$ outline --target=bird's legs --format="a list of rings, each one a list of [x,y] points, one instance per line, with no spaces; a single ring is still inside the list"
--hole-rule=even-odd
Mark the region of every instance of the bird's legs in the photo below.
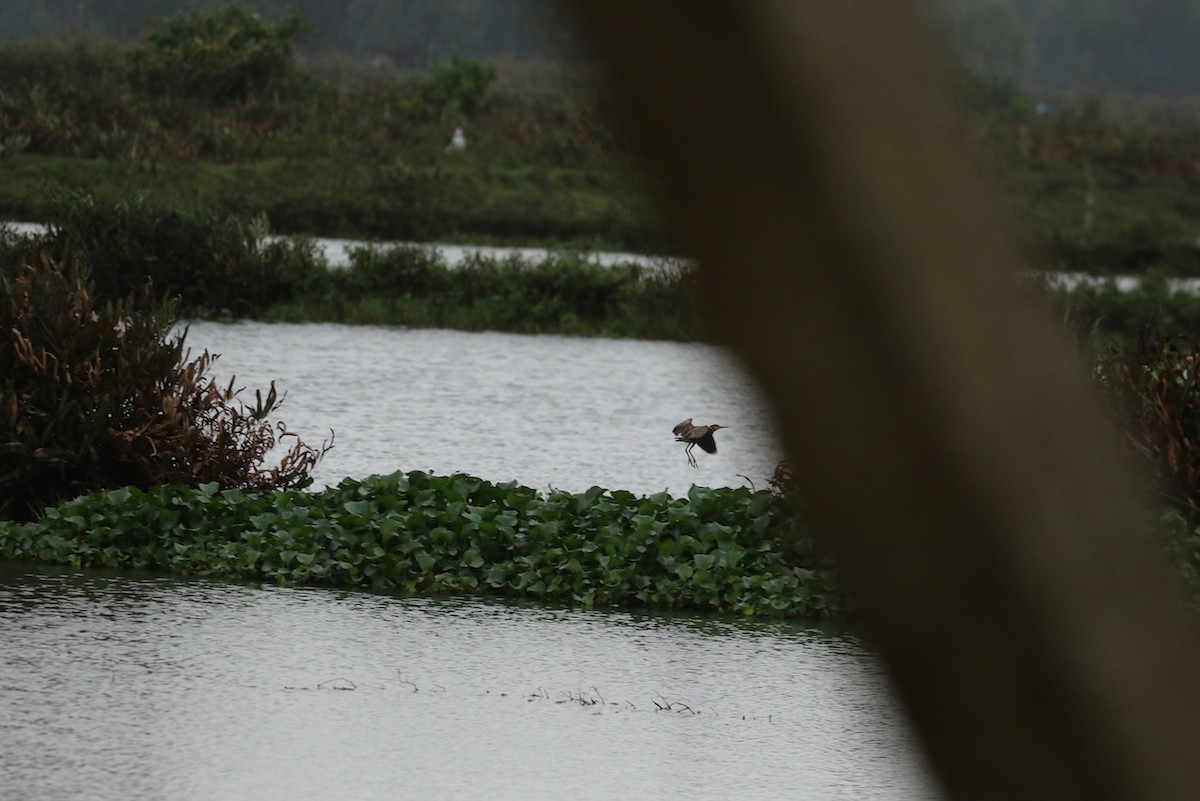
[[[686,455],[690,466],[694,468],[699,468],[693,454],[692,455],[692,450],[696,443],[694,442],[689,442],[685,448],[685,455]]]

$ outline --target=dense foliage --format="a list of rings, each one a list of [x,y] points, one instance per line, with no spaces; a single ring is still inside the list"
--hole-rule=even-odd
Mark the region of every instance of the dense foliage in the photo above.
[[[0,193],[0,214],[29,219],[47,219],[46,186],[86,190],[110,203],[124,201],[132,182],[159,203],[193,201],[247,218],[264,215],[277,231],[389,239],[480,238],[508,241],[553,241],[660,250],[670,247],[648,182],[637,175],[625,144],[609,122],[608,104],[594,76],[583,67],[540,67],[553,78],[517,86],[515,67],[454,57],[422,74],[387,68],[364,72],[344,65],[296,63],[291,52],[305,23],[293,15],[268,25],[236,5],[206,13],[188,12],[150,25],[148,35],[132,45],[84,38],[0,46],[0,145],[9,160]],[[981,168],[1007,195],[1034,264],[1052,269],[1136,273],[1159,267],[1175,274],[1200,275],[1200,112],[1194,102],[1100,96],[1060,96],[1041,102],[1004,77],[960,72],[955,83],[967,133],[979,153]],[[469,145],[462,152],[444,152],[453,128],[464,127]]]
[[[232,385],[220,387],[206,374],[214,357],[206,353],[192,360],[184,350],[184,336],[169,333],[175,322],[172,307],[159,304],[146,289],[97,303],[84,269],[75,260],[56,261],[34,241],[0,249],[0,517],[31,518],[47,505],[101,488],[218,481],[225,487],[260,488],[304,486],[320,454],[297,440],[275,467],[263,466],[269,452],[290,432],[267,421],[280,403],[273,386],[252,405],[242,403]]]
[[[768,491],[693,488],[688,497],[673,499],[662,493],[648,497],[596,488],[578,494],[554,491],[545,494],[511,483],[496,484],[465,475],[437,476],[413,472],[351,480],[320,492],[244,493],[236,490],[221,492],[215,483],[194,488],[161,485],[146,492],[122,488],[50,508],[38,522],[23,525],[0,523],[0,557],[84,566],[131,567],[280,582],[354,586],[411,593],[493,594],[595,607],[630,606],[837,619],[849,609],[830,562],[814,552],[811,541],[797,526],[789,501]]]
[[[273,25],[268,24],[243,6],[231,3],[206,14],[185,10],[173,16],[146,22],[143,46],[128,52],[128,67],[131,84],[142,92],[159,96],[165,100],[190,99],[210,103],[242,103],[253,96],[283,88],[294,73],[295,59],[293,47],[296,36],[310,27],[297,15],[289,14]]]
[[[1200,108],[1191,99],[1172,102],[1093,95],[1067,96],[1040,103],[1010,82],[961,73],[956,85],[967,134],[972,138],[981,173],[995,183],[1008,203],[1015,229],[1026,248],[1031,266],[1096,274],[1137,274],[1156,269],[1175,275],[1200,276],[1200,147]]]
[[[69,194],[57,197],[52,208],[47,235],[38,239],[35,247],[57,261],[66,260],[85,266],[99,304],[125,296],[132,288],[148,284],[159,301],[178,299],[187,316],[252,316],[271,305],[286,302],[303,293],[324,271],[311,246],[302,240],[267,240],[265,223],[205,211],[151,204],[142,195],[114,204],[101,203],[87,195]]]
[[[456,267],[449,267],[438,254],[417,246],[384,249],[360,248],[352,250],[350,267],[326,273],[326,283],[291,305],[277,304],[268,311],[268,318],[292,321],[320,320],[518,332],[616,336],[646,339],[695,340],[704,337],[691,270],[667,262],[654,269],[629,263],[605,267],[574,253],[553,253],[535,261],[517,255],[501,258],[473,254]]]
[[[497,71],[494,65],[486,62],[464,60],[455,54],[449,64],[435,66],[421,83],[422,99],[427,107],[443,115],[450,111],[470,118],[482,110],[489,97],[489,90],[496,78]]]

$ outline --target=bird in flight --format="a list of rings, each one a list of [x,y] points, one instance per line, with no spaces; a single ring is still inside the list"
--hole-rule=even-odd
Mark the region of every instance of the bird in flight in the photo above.
[[[686,442],[685,453],[692,468],[698,466],[691,450],[698,444],[707,453],[717,453],[717,447],[713,435],[717,430],[728,427],[716,424],[701,426],[694,425],[691,417],[674,426],[673,432],[676,436],[676,442]]]

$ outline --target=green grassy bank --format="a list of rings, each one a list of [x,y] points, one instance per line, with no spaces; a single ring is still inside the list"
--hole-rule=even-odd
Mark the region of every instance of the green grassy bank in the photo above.
[[[558,251],[541,258],[471,256],[453,268],[435,251],[417,246],[353,248],[346,267],[331,268],[309,239],[267,241],[262,221],[154,204],[144,198],[113,204],[85,194],[58,195],[48,211],[51,227],[45,236],[31,237],[0,233],[0,264],[17,276],[25,264],[44,261],[81,275],[94,286],[95,300],[102,305],[147,287],[158,302],[173,302],[182,317],[300,322],[336,322],[694,341],[705,337],[691,271],[667,262],[652,268],[631,262],[603,267],[576,251]]]
[[[527,244],[598,250],[655,250],[658,222],[647,200],[632,195],[620,178],[571,168],[537,169],[530,166],[474,168],[464,163],[436,163],[419,167],[377,165],[336,158],[272,159],[247,163],[171,162],[151,164],[23,153],[0,161],[0,219],[47,222],[55,216],[56,198],[71,191],[86,194],[111,207],[136,197],[159,206],[198,210],[220,209],[225,214],[246,218],[262,217],[276,233],[305,234],[358,239]]]

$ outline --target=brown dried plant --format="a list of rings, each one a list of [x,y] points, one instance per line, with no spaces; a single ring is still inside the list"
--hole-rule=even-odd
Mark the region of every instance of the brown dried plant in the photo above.
[[[1178,509],[1192,525],[1200,524],[1200,334],[1193,333],[1180,337],[1146,331],[1134,343],[1118,348],[1112,348],[1097,361],[1095,375],[1116,416],[1122,443],[1146,467],[1152,482],[1151,491]]]
[[[119,301],[95,306],[85,272],[52,260],[35,242],[22,247],[0,248],[0,517],[31,519],[46,506],[83,493],[123,486],[149,487],[156,484],[217,482],[222,488],[277,489],[307,486],[311,470],[331,445],[311,449],[282,424],[267,421],[283,402],[273,384],[265,395],[259,390],[252,405],[241,401],[233,380],[223,387],[207,374],[217,356],[205,352],[194,359],[184,345],[186,332],[177,332],[173,305],[156,303],[149,285]],[[284,441],[291,442],[276,466],[264,466],[269,454]]]

